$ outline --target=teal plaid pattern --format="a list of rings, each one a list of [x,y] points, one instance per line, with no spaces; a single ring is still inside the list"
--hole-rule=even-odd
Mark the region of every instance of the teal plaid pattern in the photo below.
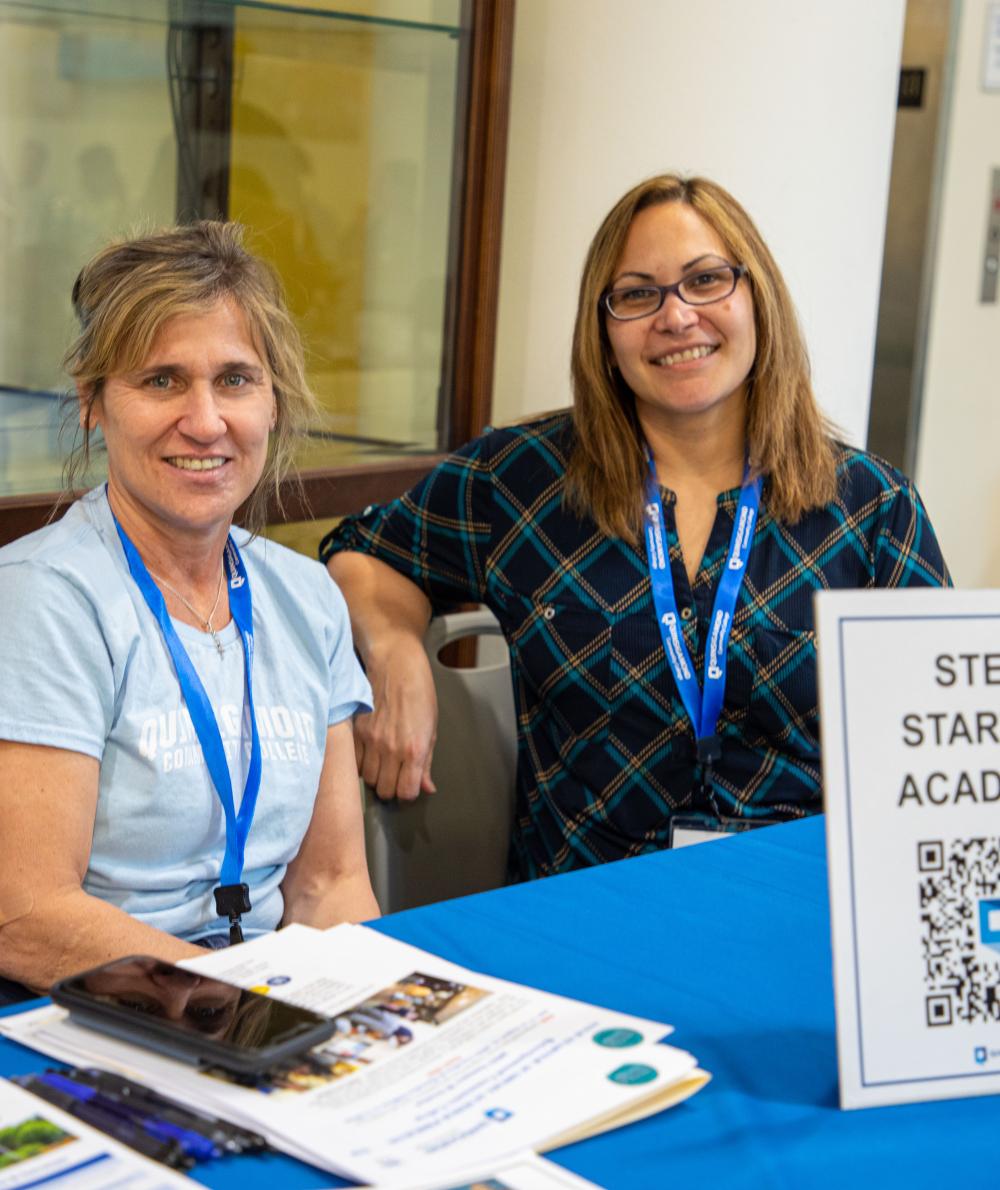
[[[512,848],[513,868],[525,878],[565,871],[667,847],[672,817],[711,813],[696,777],[694,733],[663,653],[644,550],[607,537],[563,507],[563,477],[573,432],[566,415],[485,434],[448,458],[406,496],[343,521],[321,544],[322,559],[343,548],[373,554],[421,586],[438,610],[461,601],[482,602],[497,615],[510,649],[518,729],[517,813]],[[766,488],[729,643],[725,700],[718,727],[723,754],[713,773],[714,796],[723,816],[750,821],[798,818],[822,809],[813,593],[821,589],[951,585],[948,573],[925,510],[911,483],[884,461],[857,449],[839,445],[840,498],[791,527],[770,517]],[[699,674],[703,673],[705,634],[738,503],[738,489],[720,494],[716,521],[695,582],[689,585],[677,541],[673,492],[662,490],[672,572],[686,640]]]

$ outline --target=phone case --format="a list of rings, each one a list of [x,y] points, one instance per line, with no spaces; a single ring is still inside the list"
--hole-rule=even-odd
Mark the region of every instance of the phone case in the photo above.
[[[287,1017],[287,1034],[267,1045],[238,1045],[181,1028],[160,1018],[134,1013],[120,1005],[98,999],[77,985],[88,977],[107,972],[122,963],[146,956],[136,956],[129,960],[119,960],[75,975],[54,985],[50,994],[55,1003],[67,1009],[78,1023],[182,1061],[207,1066],[218,1066],[240,1076],[262,1075],[273,1066],[303,1053],[330,1037],[336,1028],[332,1020],[257,993],[247,993],[233,985],[252,1004],[259,998],[265,1008]]]

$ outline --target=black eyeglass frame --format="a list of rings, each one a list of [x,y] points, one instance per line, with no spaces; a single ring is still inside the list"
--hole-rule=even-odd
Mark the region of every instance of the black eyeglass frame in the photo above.
[[[617,321],[631,321],[651,316],[661,310],[669,294],[676,294],[680,301],[695,307],[710,305],[728,298],[735,290],[741,278],[750,275],[746,265],[715,265],[710,269],[694,270],[679,281],[670,285],[643,284],[625,287],[621,289],[605,291],[599,298],[598,307]],[[730,270],[733,277],[732,286],[726,293],[702,302],[692,301],[681,294],[681,287],[688,281],[702,272]],[[659,294],[659,303],[652,309],[639,314],[625,315],[617,314],[611,309],[610,300],[616,293],[628,292],[633,289],[656,290]]]

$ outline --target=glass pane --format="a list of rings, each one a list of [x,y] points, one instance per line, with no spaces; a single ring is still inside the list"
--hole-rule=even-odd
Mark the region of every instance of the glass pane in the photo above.
[[[74,333],[69,291],[80,265],[109,237],[123,233],[140,218],[155,224],[171,222],[174,214],[174,158],[162,23],[103,13],[81,16],[51,5],[7,4],[0,7],[0,147],[0,286],[4,295],[0,320],[0,494],[57,489],[61,483],[60,398],[66,387],[60,358]]]
[[[327,413],[325,433],[316,436],[301,461],[306,468],[438,447],[437,417],[448,248],[458,44],[455,27],[428,19],[419,25],[364,22],[241,8],[236,19],[229,214],[253,227],[252,245],[279,267],[309,350],[311,379]],[[425,18],[440,17],[440,5],[426,5]]]
[[[193,194],[197,213],[212,215],[211,194],[228,198],[228,214],[248,224],[250,246],[273,261],[282,275],[307,345],[311,378],[325,410],[325,423],[302,453],[302,466],[315,468],[439,449],[438,411],[450,232],[458,61],[459,0],[340,0],[335,9],[313,1],[293,5],[208,3],[195,0],[0,0],[0,360],[0,496],[57,489],[67,442],[60,444],[61,357],[74,331],[68,293],[78,268],[102,243],[135,227],[169,225]],[[224,80],[226,121],[213,132],[204,113],[192,113],[191,87],[213,91],[216,70]],[[206,66],[197,37],[216,26],[223,34]]]

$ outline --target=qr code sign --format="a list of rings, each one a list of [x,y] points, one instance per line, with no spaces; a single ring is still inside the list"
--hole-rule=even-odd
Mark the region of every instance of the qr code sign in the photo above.
[[[975,1023],[1000,1021],[1000,838],[985,837],[950,841],[934,840],[918,843],[917,858],[926,994],[926,1024],[931,1027],[951,1025],[957,1021]]]

